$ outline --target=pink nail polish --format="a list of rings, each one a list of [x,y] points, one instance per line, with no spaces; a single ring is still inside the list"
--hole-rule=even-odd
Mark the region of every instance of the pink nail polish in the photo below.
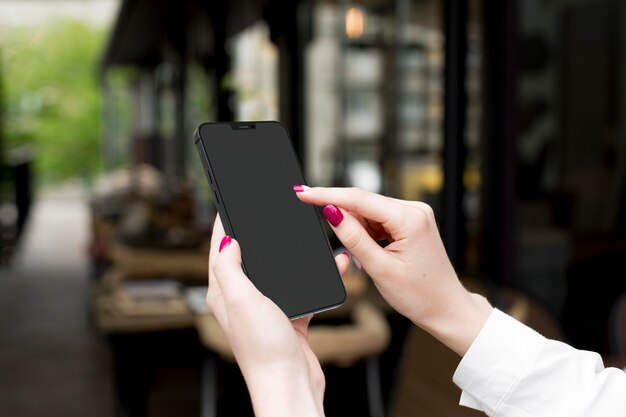
[[[229,236],[227,235],[222,238],[219,248],[219,252],[221,252],[225,247],[229,246],[232,240],[233,239]]]
[[[324,208],[322,212],[329,222],[333,227],[337,227],[342,221],[344,217],[340,210],[336,206],[332,205],[329,205]]]
[[[297,184],[293,186],[293,190],[297,193],[303,192],[311,188],[309,187],[301,184]]]

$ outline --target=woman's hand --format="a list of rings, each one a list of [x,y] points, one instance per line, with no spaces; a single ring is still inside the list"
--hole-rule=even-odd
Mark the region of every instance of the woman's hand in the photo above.
[[[304,186],[294,186],[298,196],[303,202],[324,207],[323,212],[338,237],[371,277],[382,295],[395,309],[432,334],[461,356],[466,352],[491,312],[492,308],[484,298],[467,292],[459,281],[447,255],[439,233],[432,209],[425,203],[398,200],[354,188],[311,188]],[[391,242],[383,248],[378,243],[381,239]]]
[[[214,225],[209,258],[209,288],[207,296],[207,304],[225,332],[247,384],[257,416],[323,416],[323,399],[325,380],[319,362],[307,342],[308,326],[312,316],[291,321],[285,315],[272,301],[259,292],[242,271],[240,247],[236,241],[226,236],[218,215]],[[342,254],[336,259],[339,270],[343,276],[349,264],[349,257]]]

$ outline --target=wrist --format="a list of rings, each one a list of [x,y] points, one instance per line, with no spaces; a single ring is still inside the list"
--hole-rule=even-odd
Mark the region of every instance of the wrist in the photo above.
[[[286,416],[320,417],[324,415],[323,408],[323,388],[320,392],[304,375],[297,373],[292,374],[286,373],[282,370],[272,369],[264,369],[261,373],[257,372],[253,375],[244,375],[250,394],[256,417],[279,417]]]
[[[436,311],[425,320],[416,324],[435,337],[452,350],[462,357],[467,351],[480,332],[492,312],[493,308],[484,296],[468,292],[462,287],[455,297],[447,297],[446,303],[440,303]]]

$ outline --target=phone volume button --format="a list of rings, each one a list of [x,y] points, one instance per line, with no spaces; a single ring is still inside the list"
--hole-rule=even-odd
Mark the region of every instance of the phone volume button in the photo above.
[[[216,204],[220,204],[220,202],[218,194],[214,189],[213,195],[214,194]]]
[[[209,171],[207,169],[206,174],[210,183],[210,184],[214,184],[213,183],[212,177]]]

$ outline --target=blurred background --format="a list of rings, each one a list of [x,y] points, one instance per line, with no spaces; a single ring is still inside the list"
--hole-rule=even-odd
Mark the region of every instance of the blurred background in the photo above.
[[[208,245],[215,208],[191,139],[194,129],[204,121],[279,120],[288,128],[310,185],[356,186],[404,199],[423,200],[434,207],[447,251],[466,287],[486,295],[494,305],[546,335],[601,354],[608,365],[626,367],[626,149],[626,3],[616,0],[261,0],[0,0],[0,410],[10,416],[252,416],[245,386],[222,331],[204,306]],[[310,337],[327,375],[326,412],[328,416],[469,416],[481,414],[457,406],[460,392],[450,381],[459,358],[392,310],[379,296],[363,271],[353,268],[345,278],[349,298],[343,308],[317,316]],[[332,247],[341,252],[340,242],[331,237]]]

